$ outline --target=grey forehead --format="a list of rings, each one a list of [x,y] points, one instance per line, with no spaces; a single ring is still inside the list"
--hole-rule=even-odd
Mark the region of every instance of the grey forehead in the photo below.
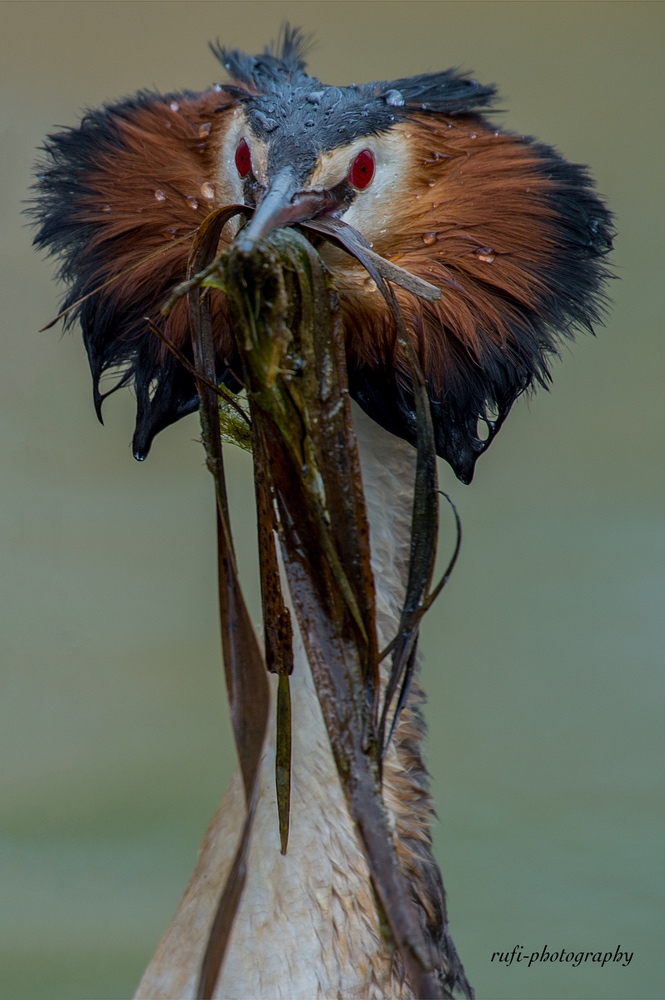
[[[320,153],[343,146],[361,137],[385,132],[397,121],[417,112],[438,115],[475,114],[492,103],[495,95],[494,87],[484,85],[453,69],[410,77],[339,88],[321,84],[319,80],[307,74],[304,56],[308,40],[299,29],[291,29],[286,25],[279,46],[267,48],[261,55],[251,56],[238,50],[227,50],[218,43],[211,45],[212,50],[232,78],[232,83],[224,88],[245,106],[252,131],[267,143],[269,170],[289,164],[302,176],[309,172]]]
[[[341,88],[322,85],[318,80],[307,77],[304,84],[280,88],[268,95],[253,96],[243,101],[249,125],[253,133],[267,143],[269,168],[278,169],[286,165],[292,165],[298,174],[304,175],[310,171],[321,152],[347,145],[357,138],[379,134],[388,130],[397,120],[398,114],[396,106],[370,92],[368,87],[352,86]]]

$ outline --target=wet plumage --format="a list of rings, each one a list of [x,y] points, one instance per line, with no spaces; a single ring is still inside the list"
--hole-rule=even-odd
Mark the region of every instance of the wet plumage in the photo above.
[[[439,451],[465,483],[471,479],[477,457],[486,448],[478,423],[503,420],[517,396],[534,384],[546,384],[558,340],[598,320],[611,221],[584,168],[564,161],[553,149],[490,124],[483,112],[494,99],[494,89],[449,71],[407,79],[342,88],[325,86],[305,73],[297,35],[287,34],[280,57],[215,50],[235,82],[200,94],[141,95],[87,114],[79,127],[49,137],[40,174],[35,214],[41,223],[36,242],[62,257],[61,274],[70,289],[63,306],[67,308],[125,269],[155,254],[126,276],[72,310],[67,321],[81,323],[93,377],[98,413],[103,399],[100,381],[109,369],[121,367],[137,394],[136,456],[145,458],[155,433],[198,406],[193,380],[149,333],[144,316],[159,320],[159,310],[174,284],[185,277],[189,240],[168,246],[191,233],[214,206],[235,202],[256,203],[283,169],[293,171],[293,193],[330,191],[330,203],[322,208],[353,223],[381,254],[442,288],[440,303],[424,304],[401,292],[399,296],[428,378]],[[360,268],[339,257],[331,259],[346,324],[351,394],[370,416],[391,432],[414,441],[415,411],[391,319]],[[221,294],[216,296],[215,325],[219,376],[234,387],[237,367]],[[367,147],[377,158],[376,176],[366,191],[353,190],[346,178],[355,155]],[[189,343],[186,309],[183,304],[168,318],[165,334],[181,347]],[[234,156],[243,137],[251,148],[252,172],[242,180]]]

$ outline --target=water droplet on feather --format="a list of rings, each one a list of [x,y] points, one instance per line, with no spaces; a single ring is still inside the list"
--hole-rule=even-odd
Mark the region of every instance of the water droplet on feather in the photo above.
[[[268,117],[260,111],[255,111],[254,116],[265,131],[270,132],[278,127],[278,122],[274,119]]]
[[[200,125],[198,131],[199,137],[204,138],[210,134],[212,126],[213,125],[209,122]]]
[[[189,206],[194,210],[198,210],[198,202],[196,198],[192,196],[187,196],[186,200]]]
[[[496,255],[494,250],[490,247],[482,247],[475,250],[474,252],[478,259],[484,262],[489,263],[493,263],[495,259]]]
[[[166,196],[163,190],[157,188],[154,192],[155,201],[159,202],[163,202],[166,200]]]
[[[176,112],[178,112],[180,107],[178,102],[175,101],[171,101],[169,105],[171,111]]]
[[[437,242],[437,234],[434,232],[430,232],[423,234],[422,239],[423,243],[427,246],[431,246]]]
[[[200,192],[203,198],[207,200],[214,200],[214,189],[213,185],[209,182],[204,182],[201,186]]]
[[[400,107],[404,106],[404,99],[402,93],[396,89],[389,89],[383,96],[387,105],[394,107]]]

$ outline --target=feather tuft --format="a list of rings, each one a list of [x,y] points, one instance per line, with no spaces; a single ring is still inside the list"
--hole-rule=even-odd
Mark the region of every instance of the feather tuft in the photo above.
[[[419,352],[428,383],[438,454],[447,460],[463,483],[472,481],[476,459],[487,449],[518,396],[534,386],[548,387],[551,359],[558,354],[560,342],[601,321],[606,305],[604,285],[610,275],[605,258],[612,246],[612,217],[596,193],[586,168],[567,162],[551,147],[495,129],[477,116],[446,117],[440,125],[421,113],[402,127],[409,130],[416,167],[411,183],[417,200],[401,203],[391,221],[391,237],[374,245],[378,253],[388,253],[394,263],[442,288],[441,300],[427,303],[397,289],[397,296]],[[340,286],[348,334],[351,393],[367,413],[386,429],[415,443],[415,407],[404,360],[396,354],[394,325],[387,309],[374,297],[368,298],[357,275]]]
[[[191,240],[208,211],[200,190],[215,181],[217,147],[226,125],[226,115],[219,114],[220,92],[212,91],[197,95],[191,93],[162,95],[142,93],[131,99],[86,113],[79,126],[49,136],[43,149],[44,160],[38,167],[35,202],[29,212],[39,226],[34,243],[60,258],[59,276],[70,287],[63,304],[66,328],[80,322],[93,380],[93,400],[99,420],[106,393],[99,386],[106,372],[121,369],[125,372],[110,392],[132,383],[138,404],[133,449],[137,459],[145,458],[156,433],[197,408],[199,402],[192,377],[150,332],[145,317],[160,321],[160,309],[173,287],[185,279]],[[189,349],[189,326],[185,303],[180,303],[163,324],[166,337],[187,353]],[[220,376],[224,375],[223,359],[230,349],[220,296],[215,299],[216,334],[220,349]],[[202,126],[212,125],[202,139]]]

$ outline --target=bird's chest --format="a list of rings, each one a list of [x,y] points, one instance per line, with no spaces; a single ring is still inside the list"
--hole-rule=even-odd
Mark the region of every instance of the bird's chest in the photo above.
[[[294,734],[290,841],[286,857],[280,854],[274,784],[274,740],[269,739],[261,776],[261,794],[248,866],[248,879],[217,991],[216,998],[246,1000],[247,996],[311,1000],[316,997],[393,997],[391,983],[392,958],[381,937],[365,861],[349,817],[308,667],[297,642],[295,671],[292,683]]]

